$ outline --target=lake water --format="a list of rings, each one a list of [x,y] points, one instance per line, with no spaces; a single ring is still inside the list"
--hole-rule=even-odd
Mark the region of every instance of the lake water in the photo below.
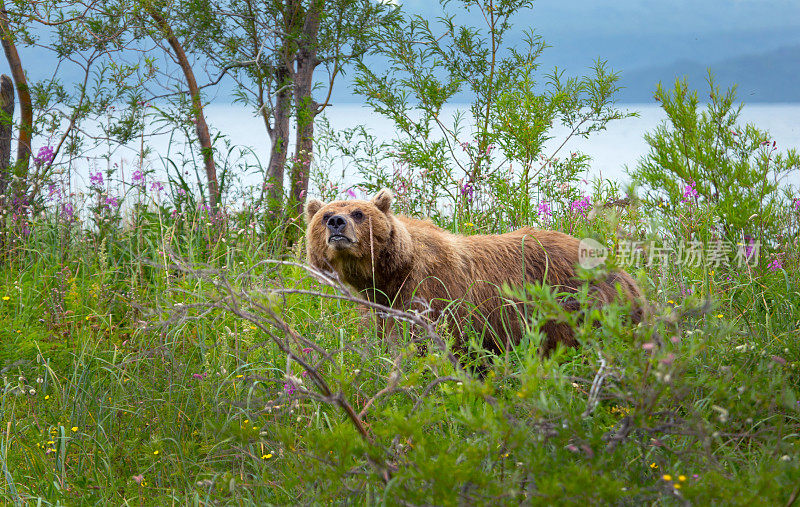
[[[649,151],[643,137],[645,133],[653,131],[659,123],[666,119],[662,109],[655,105],[629,104],[618,106],[624,110],[637,111],[638,117],[612,122],[605,131],[597,133],[586,139],[576,137],[570,140],[559,154],[563,155],[576,150],[591,156],[592,161],[588,177],[600,176],[621,181],[629,180],[624,168],[634,168],[638,160]],[[206,107],[207,120],[213,131],[221,132],[235,145],[251,147],[253,153],[247,157],[252,163],[257,159],[266,164],[269,158],[269,141],[262,120],[243,107],[218,104],[212,104]],[[752,123],[761,129],[769,131],[781,152],[793,147],[800,151],[800,104],[755,104],[744,107],[739,123]],[[391,122],[367,108],[356,104],[342,104],[327,108],[326,114],[331,126],[336,129],[350,128],[362,124],[381,141],[389,141],[395,137],[395,130]],[[149,159],[150,166],[156,170],[164,166],[158,156],[166,155],[169,149],[174,153],[180,150],[180,142],[162,135],[150,141],[154,153]],[[128,179],[138,160],[136,146],[127,156],[121,155],[115,157],[124,163]],[[88,166],[77,170],[72,181],[73,188],[84,187],[88,184]],[[566,132],[561,129],[555,129],[555,139],[545,152],[550,153],[554,147],[561,143]],[[453,105],[444,110],[445,117],[451,116],[459,109],[465,110],[467,105]],[[247,184],[259,184],[258,178],[252,175],[243,179]],[[346,175],[346,184],[356,183],[356,175]],[[92,164],[95,169],[103,169],[106,162]],[[202,166],[197,169],[202,175]]]
[[[592,160],[590,176],[627,180],[624,167],[633,168],[641,157],[647,154],[648,146],[644,140],[644,133],[653,131],[667,117],[657,105],[642,104],[619,105],[621,109],[639,112],[639,116],[610,123],[608,129],[593,135],[586,139],[576,137],[570,140],[561,152],[580,151],[590,156]],[[791,148],[800,150],[800,104],[760,104],[745,106],[740,117],[740,123],[752,123],[761,129],[769,131],[781,152]],[[208,108],[209,121],[218,129],[229,134],[236,143],[252,146],[262,160],[268,160],[269,144],[262,122],[241,108],[211,104]],[[351,104],[331,106],[326,112],[332,128],[348,128],[363,124],[380,140],[392,140],[395,136],[395,129],[390,121],[362,106]],[[555,139],[548,147],[551,152],[555,142],[559,144],[567,133],[565,129],[555,129]],[[455,105],[444,110],[445,117],[451,116],[457,109],[466,110],[466,105]]]

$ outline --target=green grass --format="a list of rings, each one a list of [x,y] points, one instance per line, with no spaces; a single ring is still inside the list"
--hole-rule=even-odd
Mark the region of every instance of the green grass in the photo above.
[[[408,336],[389,344],[378,339],[374,327],[352,302],[294,292],[319,290],[333,296],[297,266],[264,264],[267,257],[302,261],[302,245],[282,249],[279,234],[243,213],[212,221],[200,214],[171,218],[168,212],[138,209],[104,227],[69,225],[49,214],[35,221],[31,235],[11,243],[0,270],[0,366],[3,378],[0,494],[6,503],[152,505],[179,504],[411,503],[572,504],[785,504],[798,495],[800,471],[800,357],[797,235],[783,239],[782,269],[723,267],[654,266],[634,270],[653,305],[652,316],[641,326],[624,325],[624,308],[612,307],[592,317],[604,323],[598,331],[589,321],[575,325],[584,347],[542,359],[536,354],[537,333],[531,332],[519,346],[498,358],[483,381],[457,372],[444,352],[429,343],[422,355]],[[617,216],[601,213],[590,220],[564,211],[555,218],[557,227],[609,241],[620,238],[620,225],[639,224],[652,237],[713,237],[712,227],[687,220],[678,209],[658,227],[648,223],[655,210],[630,209]],[[313,367],[330,391],[327,395],[295,361],[287,361],[287,350]],[[548,315],[548,292],[532,288],[525,295]],[[446,225],[467,234],[483,228],[478,222]],[[591,393],[602,360],[605,365],[596,395]],[[167,252],[187,261],[188,270],[174,265]],[[229,303],[234,301],[250,314],[236,316]]]

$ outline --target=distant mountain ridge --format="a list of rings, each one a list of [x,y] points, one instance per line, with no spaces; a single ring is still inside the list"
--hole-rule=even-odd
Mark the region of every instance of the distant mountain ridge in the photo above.
[[[708,91],[706,82],[709,68],[714,75],[716,84],[725,89],[734,84],[737,84],[737,98],[744,102],[800,102],[800,45],[792,45],[761,53],[741,56],[707,64],[690,60],[681,60],[665,65],[659,65],[621,73],[621,84],[625,87],[617,96],[618,101],[632,103],[648,103],[654,101],[653,95],[659,82],[665,87],[673,87],[676,78],[687,78],[690,88],[698,91],[701,101]]]

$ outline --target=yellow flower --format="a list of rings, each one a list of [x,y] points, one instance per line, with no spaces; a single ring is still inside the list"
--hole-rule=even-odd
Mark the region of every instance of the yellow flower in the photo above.
[[[670,304],[674,304],[676,303],[672,300],[668,300],[668,303]]]
[[[74,432],[77,432],[79,428],[76,426],[74,426],[70,429]]]
[[[10,297],[8,296],[4,296],[1,298],[5,301],[11,300],[10,299]]]
[[[153,453],[154,455],[158,455],[159,453],[158,449],[157,451],[156,449]]]
[[[474,227],[474,224],[471,222],[464,222],[463,226],[464,225],[466,227]]]
[[[668,474],[664,474],[662,477],[662,479],[666,481],[670,481],[672,480],[672,476]]]
[[[262,455],[262,459],[265,460],[266,460],[270,459],[273,455],[270,453],[268,454]]]
[[[723,314],[717,314],[717,318],[721,319],[723,318]]]
[[[47,400],[51,397],[48,395],[47,395],[43,398],[46,400]]]
[[[653,469],[657,469],[658,467],[658,465],[654,462],[650,464],[650,468]]]
[[[686,481],[686,476],[684,475],[679,475],[678,478],[678,480],[682,482]]]
[[[683,486],[679,483],[675,483],[674,485],[673,483],[673,487],[676,489],[679,489]]]
[[[243,375],[241,374],[238,375],[237,374],[235,378],[243,378]]]
[[[245,419],[243,422],[243,424],[247,424],[249,421],[249,419]]]

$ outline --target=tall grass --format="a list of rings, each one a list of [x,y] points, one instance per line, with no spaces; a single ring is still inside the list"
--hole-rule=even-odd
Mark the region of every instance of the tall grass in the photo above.
[[[23,229],[7,229],[8,252],[0,269],[0,361],[3,379],[0,493],[8,504],[157,504],[422,503],[792,503],[800,490],[800,407],[797,393],[800,374],[797,207],[785,206],[773,217],[787,232],[778,245],[764,245],[758,265],[653,263],[629,268],[639,279],[652,303],[652,316],[636,328],[624,324],[625,307],[610,307],[573,324],[583,345],[580,350],[562,350],[545,360],[537,355],[537,323],[562,314],[548,287],[529,287],[518,294],[539,308],[521,345],[492,360],[487,376],[476,380],[461,369],[481,352],[451,363],[448,347],[418,345],[419,331],[392,342],[381,341],[369,317],[297,265],[264,263],[267,258],[303,262],[302,245],[284,246],[281,227],[263,211],[245,207],[213,214],[190,200],[155,198],[158,191],[143,185],[120,206],[103,206],[102,191],[65,213],[65,200],[54,200]],[[435,213],[439,224],[460,233],[493,232],[528,223],[557,228],[613,246],[632,239],[701,238],[707,244],[716,238],[714,212],[701,204],[641,202],[607,182],[598,182],[575,207],[577,185],[571,183],[551,210],[515,203],[512,184],[498,201],[514,208],[500,214],[474,208],[469,222]],[[405,201],[409,212],[421,204]]]

